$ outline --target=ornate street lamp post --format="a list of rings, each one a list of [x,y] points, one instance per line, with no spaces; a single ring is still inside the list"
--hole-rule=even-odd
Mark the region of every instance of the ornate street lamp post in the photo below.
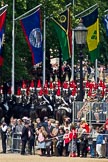
[[[74,30],[76,43],[79,47],[80,51],[79,55],[80,63],[80,91],[79,96],[80,94],[79,101],[83,101],[84,92],[83,89],[83,71],[82,67],[83,55],[82,50],[84,46],[86,44],[87,30],[87,29],[83,24],[81,19],[79,24]]]

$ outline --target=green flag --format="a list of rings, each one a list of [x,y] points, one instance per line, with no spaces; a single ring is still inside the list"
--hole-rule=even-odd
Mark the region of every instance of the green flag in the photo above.
[[[87,40],[88,47],[89,51],[90,57],[91,62],[94,62],[99,56],[99,22],[98,13],[98,9],[97,7],[94,11],[87,15],[83,17],[82,16],[83,23],[87,28],[88,29]]]
[[[52,18],[53,21],[52,22],[57,34],[59,40],[62,53],[63,59],[63,61],[65,61],[69,59],[70,56],[71,58],[72,50],[72,32],[70,18],[70,13],[68,8],[66,11],[65,11],[61,14],[60,15],[58,19]]]

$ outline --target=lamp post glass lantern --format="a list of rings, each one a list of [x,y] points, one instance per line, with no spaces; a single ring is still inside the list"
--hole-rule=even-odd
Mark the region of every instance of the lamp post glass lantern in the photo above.
[[[77,27],[74,29],[75,35],[76,44],[78,45],[82,45],[86,44],[87,33],[87,29],[83,24],[81,21],[78,26],[79,27]]]
[[[80,48],[79,58],[80,60],[80,88],[79,97],[79,101],[83,101],[84,92],[83,89],[83,72],[82,67],[83,69],[82,64],[83,58],[82,49],[85,44],[86,44],[87,33],[87,29],[83,24],[81,20],[79,24],[74,30],[76,43]]]

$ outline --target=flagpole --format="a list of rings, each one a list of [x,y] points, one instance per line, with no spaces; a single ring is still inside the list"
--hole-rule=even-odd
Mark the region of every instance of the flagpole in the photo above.
[[[96,4],[90,7],[76,15],[75,14],[75,18],[80,16],[80,15],[84,13],[97,6],[98,6],[97,2]]]
[[[60,14],[61,14],[66,11],[66,9],[70,7],[72,4],[73,3],[70,3],[65,6],[65,11],[64,9],[61,13],[61,11],[57,13]],[[52,14],[48,16],[47,15],[46,19],[53,18],[54,16],[54,14]]]
[[[39,4],[39,5],[35,7],[23,14],[16,18],[15,21],[19,19],[28,14],[34,10],[40,7],[41,6],[43,5],[41,4]]]
[[[15,10],[15,0],[13,0],[13,23],[12,36],[12,95],[14,95],[15,79],[14,77],[15,73],[14,75],[15,71],[14,73],[15,67],[15,61],[13,60],[15,60],[14,56],[15,46],[15,12],[14,14]]]
[[[44,33],[43,40],[44,38],[43,47],[43,87],[45,85],[46,75],[45,70],[46,72],[45,68],[46,70],[46,59],[45,61],[46,57],[46,21],[47,19],[52,17],[53,15],[52,13],[50,16],[46,17],[45,8],[44,10]],[[72,4],[70,3],[66,5],[66,9],[67,8]]]
[[[104,12],[108,12],[108,9],[104,11]]]
[[[6,8],[7,6],[8,8],[8,4],[7,4],[1,8],[0,7],[0,11]]]
[[[98,64],[98,60],[96,58],[95,63],[95,81],[97,84],[97,72]]]
[[[43,47],[43,86],[44,88],[46,77],[46,59],[45,61],[46,57],[46,18],[45,7],[44,10],[44,29],[43,33],[44,31],[43,40],[44,38]]]
[[[74,30],[72,30],[72,53],[71,64],[71,69],[72,67],[71,71],[71,76],[73,81],[74,79]],[[73,16],[74,14],[74,7],[75,1],[73,0]]]

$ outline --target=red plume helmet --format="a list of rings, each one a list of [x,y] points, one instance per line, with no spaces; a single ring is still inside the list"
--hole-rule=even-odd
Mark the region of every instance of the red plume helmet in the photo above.
[[[41,88],[41,82],[39,78],[37,85],[37,90],[40,90]]]
[[[54,86],[52,81],[50,81],[49,85],[49,89],[52,90],[54,89]]]
[[[33,88],[34,88],[34,81],[32,80],[30,84],[30,87]]]
[[[42,97],[43,93],[43,92],[42,88],[41,88],[38,93],[38,97]]]
[[[44,88],[44,94],[47,95],[48,95],[48,89],[46,88]]]
[[[61,97],[61,93],[60,88],[58,88],[56,94],[56,98],[57,98]]]
[[[21,88],[19,87],[17,91],[17,96],[21,96]]]
[[[9,87],[8,92],[9,95],[13,94],[12,93],[11,87]]]
[[[24,80],[22,82],[22,89],[26,89],[26,84]]]

